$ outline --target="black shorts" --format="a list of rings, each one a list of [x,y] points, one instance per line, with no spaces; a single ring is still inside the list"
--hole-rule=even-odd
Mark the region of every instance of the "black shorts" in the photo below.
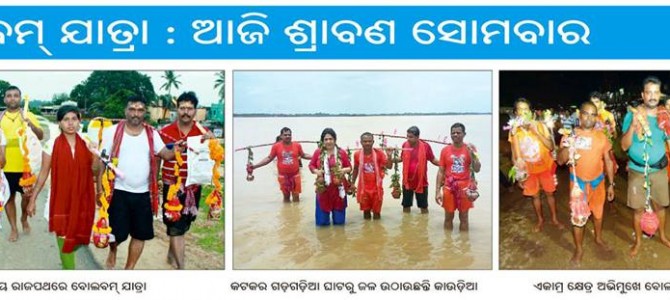
[[[417,193],[413,190],[408,190],[403,187],[402,207],[413,207],[413,202],[414,194],[416,194],[417,204],[418,208],[428,208],[428,202],[427,200],[428,196],[428,186],[424,186],[424,193]]]
[[[7,179],[10,189],[10,197],[16,193],[17,192],[21,193],[22,194],[24,193],[22,188],[19,184],[19,182],[23,174],[24,173],[18,172],[6,172],[5,175]]]
[[[197,215],[186,215],[182,214],[179,220],[175,222],[169,221],[163,213],[163,223],[167,226],[166,232],[168,236],[181,236],[185,234],[190,228],[191,223],[196,219]],[[197,191],[194,193],[195,203],[196,206],[199,210],[199,203],[202,191],[202,187],[198,187]],[[163,189],[163,204],[168,201],[167,196],[169,188],[169,184],[164,184]],[[181,205],[185,206],[186,193],[182,193],[179,198]]]
[[[149,192],[143,193],[134,193],[114,189],[112,200],[108,209],[110,225],[117,244],[121,243],[127,239],[129,234],[132,238],[140,240],[149,240],[154,237],[153,224],[153,215],[151,205],[151,198]]]

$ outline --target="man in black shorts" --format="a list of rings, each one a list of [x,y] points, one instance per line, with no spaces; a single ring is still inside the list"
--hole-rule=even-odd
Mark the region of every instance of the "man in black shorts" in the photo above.
[[[117,168],[124,174],[123,178],[117,176],[110,184],[113,193],[108,211],[110,224],[114,238],[110,245],[110,251],[106,263],[107,269],[114,269],[116,262],[117,246],[131,236],[125,269],[134,269],[144,247],[144,241],[154,238],[152,213],[157,215],[158,209],[158,186],[156,181],[158,168],[158,163],[154,156],[167,160],[174,159],[174,152],[167,149],[156,130],[144,123],[144,119],[146,111],[146,101],[141,96],[131,96],[128,100],[125,110],[126,119],[122,121],[103,134],[103,150],[113,159],[118,161]],[[102,185],[99,181],[97,190],[102,190]]]

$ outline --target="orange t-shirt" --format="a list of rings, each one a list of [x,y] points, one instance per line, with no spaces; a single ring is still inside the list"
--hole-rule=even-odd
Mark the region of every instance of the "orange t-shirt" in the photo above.
[[[597,178],[599,176],[604,173],[604,156],[609,155],[609,151],[612,147],[603,131],[589,130],[584,130],[577,128],[575,130],[576,138],[575,145],[578,153],[581,157],[576,162],[575,170],[579,178],[585,181],[590,181]]]
[[[549,149],[544,145],[537,135],[533,133],[528,129],[517,128],[514,135],[510,135],[509,140],[512,144],[512,151],[518,151],[519,158],[526,162],[527,170],[529,174],[537,174],[545,172],[551,169],[553,165],[553,159]],[[541,123],[537,122],[538,129],[541,134],[548,135],[546,128]]]
[[[463,145],[459,148],[452,145],[448,145],[443,148],[440,155],[440,166],[445,168],[445,179],[452,175],[455,180],[466,180],[470,178],[470,166],[472,162],[469,150],[468,150],[467,146]]]
[[[375,171],[375,167],[372,153],[367,155],[363,154],[363,163],[361,167],[360,160],[360,151],[364,150],[360,150],[354,153],[354,166],[359,169],[362,173],[363,179],[364,190],[369,191],[374,191],[377,189],[376,182]],[[381,151],[374,149],[372,150],[376,152],[377,163],[377,167],[380,177],[383,178],[384,176],[384,167],[387,161],[386,155]]]
[[[269,156],[272,159],[277,158],[277,165],[278,171],[280,175],[288,175],[297,174],[299,171],[299,160],[304,154],[302,147],[299,143],[293,143],[286,145],[282,142],[278,142],[272,146]]]

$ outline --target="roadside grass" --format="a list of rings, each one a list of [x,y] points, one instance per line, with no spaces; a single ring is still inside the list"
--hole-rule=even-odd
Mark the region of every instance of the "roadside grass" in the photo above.
[[[210,251],[222,254],[224,253],[224,213],[222,209],[220,218],[216,220],[208,219],[209,207],[205,204],[205,200],[213,189],[213,186],[204,186],[203,189],[199,204],[200,209],[198,217],[194,223],[191,231],[195,236],[197,245],[206,251]],[[221,192],[224,194],[224,188]]]

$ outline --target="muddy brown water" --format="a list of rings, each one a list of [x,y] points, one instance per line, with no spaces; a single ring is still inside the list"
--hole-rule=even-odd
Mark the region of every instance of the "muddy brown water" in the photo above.
[[[355,142],[363,131],[392,133],[394,126],[401,136],[410,125],[419,125],[422,137],[435,139],[448,133],[448,126],[457,121],[466,124],[468,135],[465,139],[478,146],[483,165],[482,170],[477,176],[481,195],[470,215],[470,233],[447,232],[443,229],[444,211],[435,204],[434,185],[437,167],[429,165],[429,214],[421,215],[415,205],[410,214],[403,214],[400,200],[390,197],[390,189],[386,188],[381,220],[364,220],[355,199],[349,199],[345,226],[316,227],[314,223],[315,200],[313,183],[314,177],[307,168],[308,161],[303,160],[301,202],[284,204],[278,187],[275,162],[254,171],[255,180],[249,183],[245,179],[246,152],[234,153],[233,204],[233,264],[235,269],[491,269],[491,138],[489,126],[475,126],[475,124],[490,124],[491,116],[478,116],[375,117],[269,118],[235,118],[234,123],[235,148],[273,141],[282,126],[292,127],[294,140],[317,140],[324,127],[332,127],[338,133],[338,145],[355,147]],[[269,147],[255,149],[254,162],[258,162],[269,153]],[[305,143],[304,150],[311,155],[316,146]],[[431,145],[437,156],[442,145]],[[384,182],[385,187],[390,186],[390,172]],[[392,140],[389,145],[402,144],[403,140]]]

